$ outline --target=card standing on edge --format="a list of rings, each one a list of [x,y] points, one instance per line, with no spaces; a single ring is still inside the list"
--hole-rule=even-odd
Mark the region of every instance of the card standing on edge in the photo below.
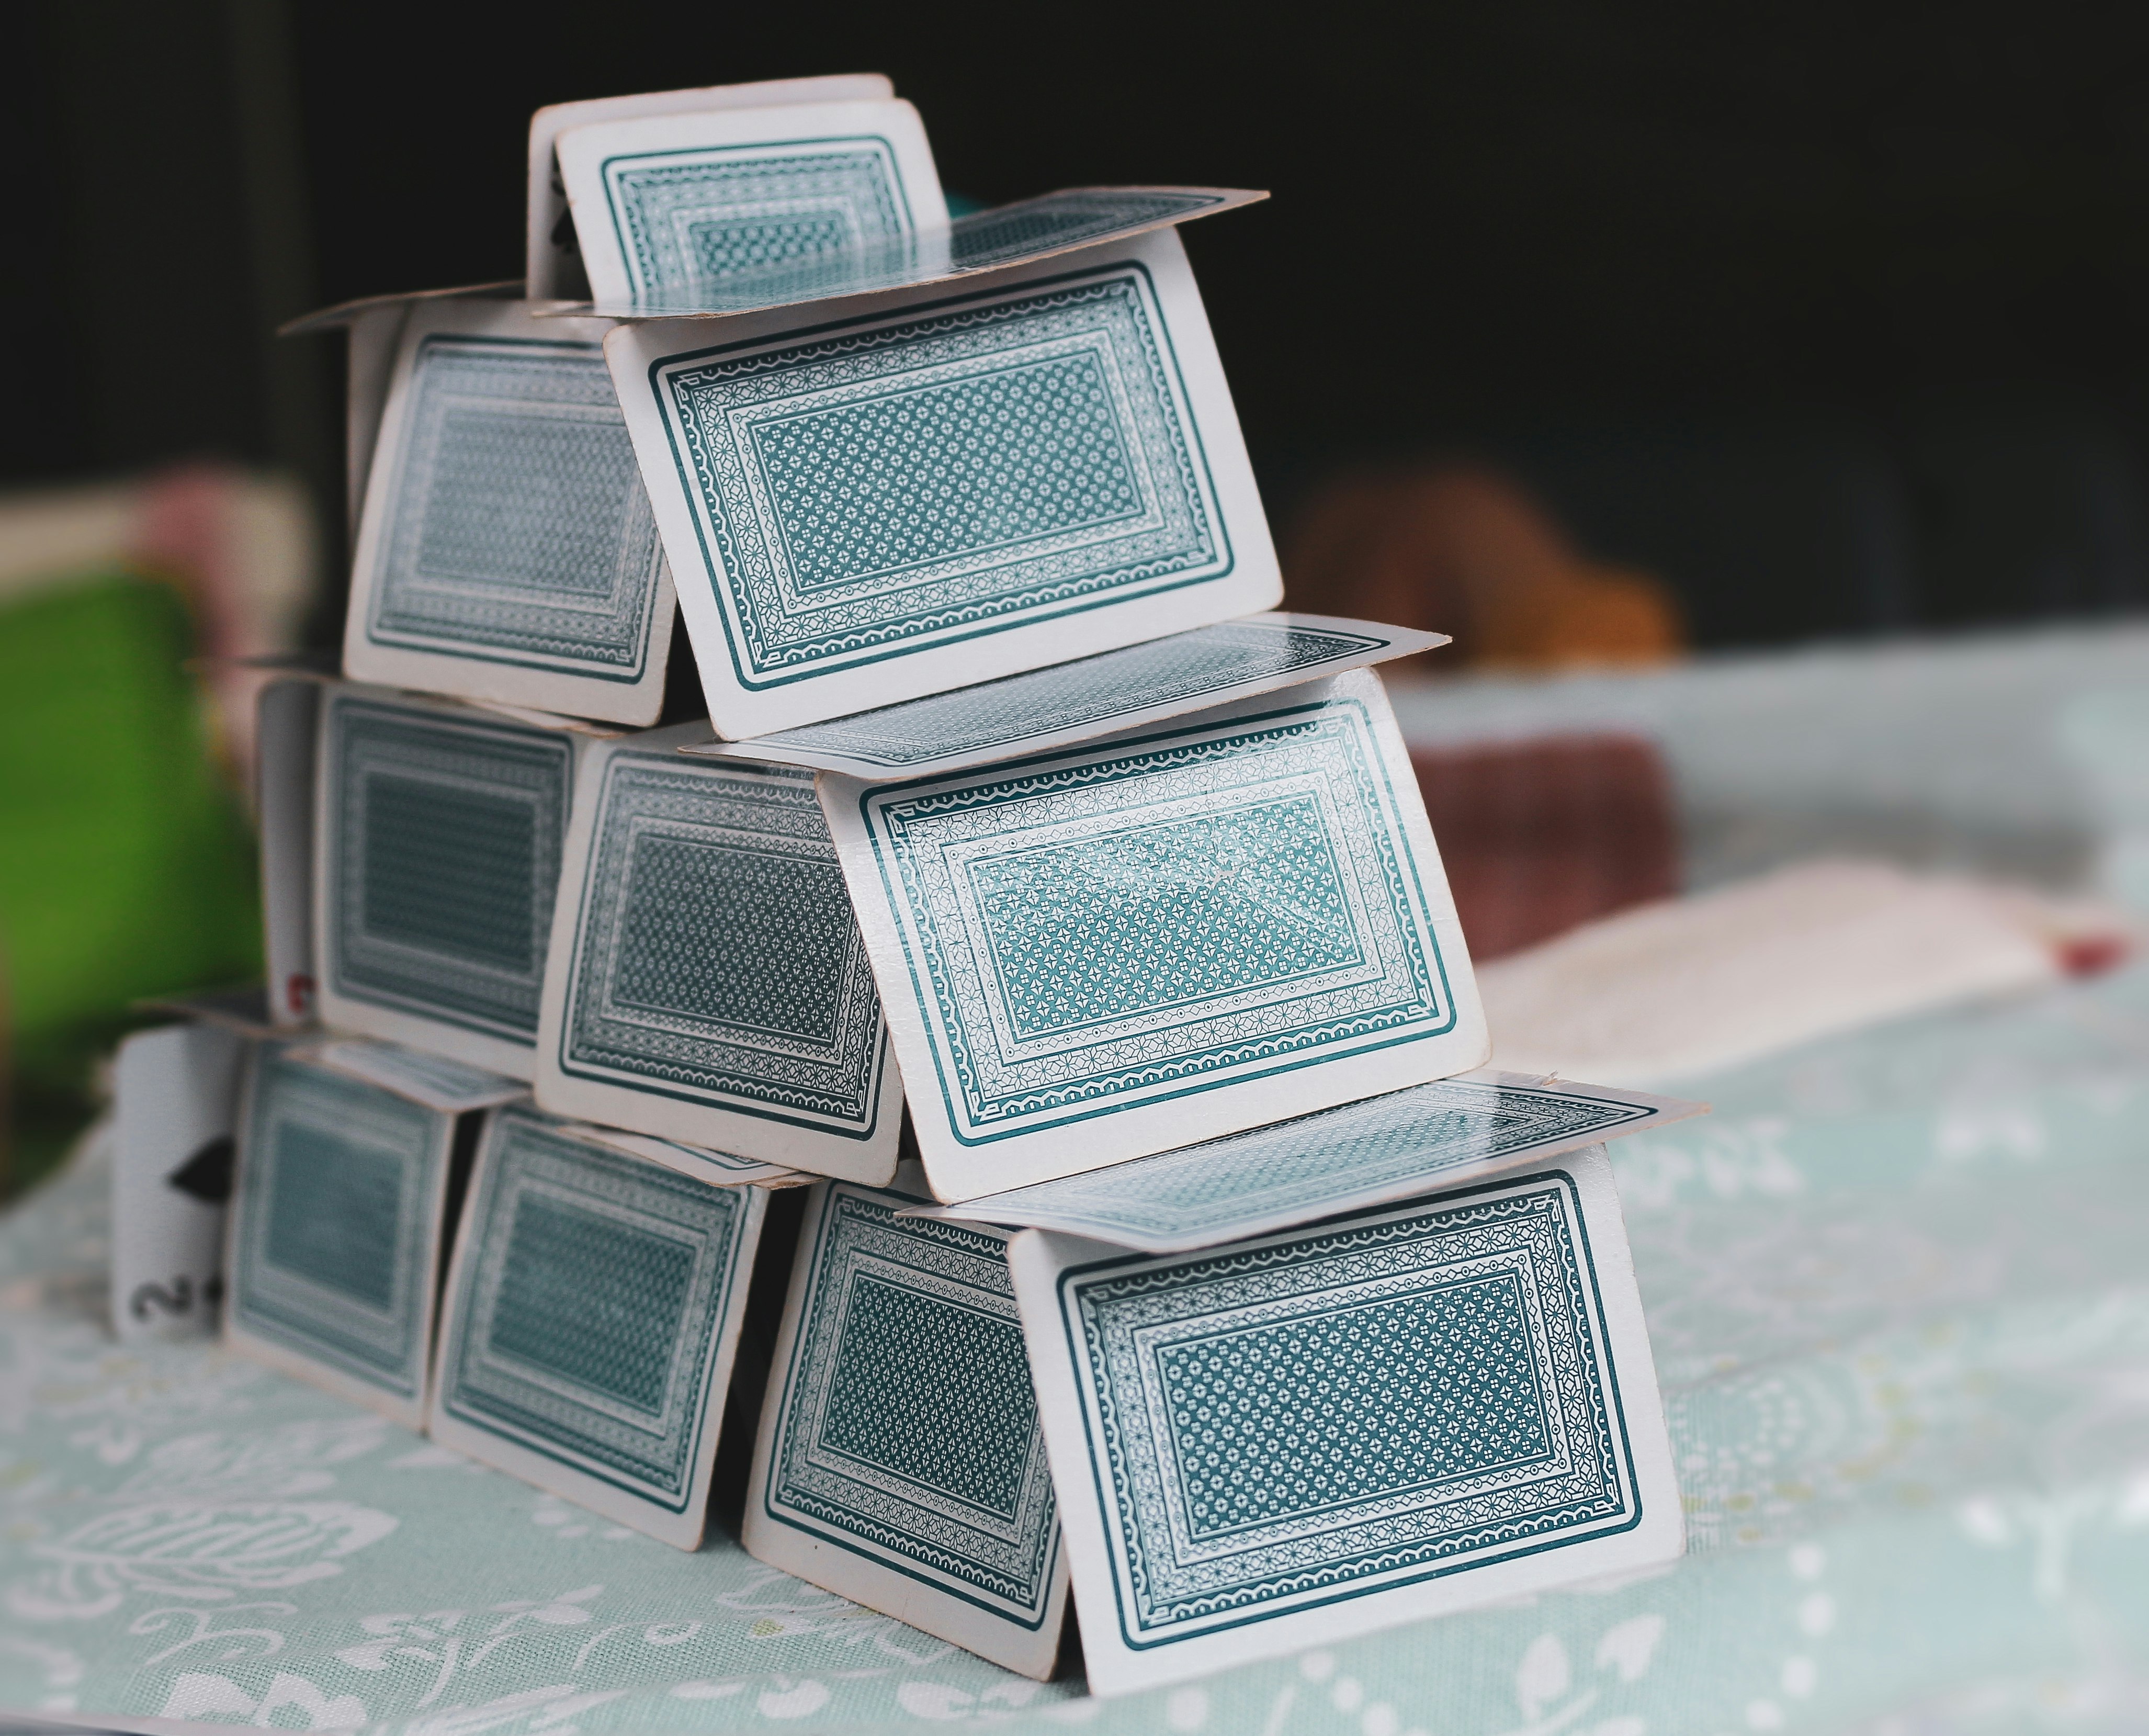
[[[879,995],[810,774],[789,768],[685,759],[677,746],[708,737],[698,722],[603,743],[589,752],[577,789],[545,985],[536,1074],[538,1103],[550,1111],[790,1168],[881,1185],[893,1175],[904,1099]]]
[[[1417,783],[1378,677],[1358,670],[1072,748],[940,777],[870,785],[824,773],[819,791],[882,992],[932,1193],[951,1203],[1113,1164],[1467,1070],[1483,1063],[1488,1044],[1469,961]]]
[[[658,320],[616,327],[605,345],[667,554],[716,732],[732,740],[821,721],[1120,647],[1276,606],[1281,575],[1207,318],[1176,233],[1163,230],[967,280],[707,322]]]
[[[413,305],[404,325],[360,526],[345,636],[344,671],[354,678],[630,724],[653,724],[662,707],[675,601],[653,519],[601,349],[606,321],[531,318],[527,304],[450,298]]]
[[[1200,1253],[1158,1256],[1028,1230],[1009,1255],[1064,1523],[1090,1685],[1099,1694],[1127,1693],[1553,1586],[1666,1562],[1682,1552],[1683,1526],[1661,1403],[1608,1162],[1595,1146],[1549,1168]]]
[[[570,727],[541,727],[451,702],[335,683],[324,689],[316,788],[315,949],[321,1022],[332,1028],[403,1043],[527,1081],[534,1071],[539,1004],[577,757],[593,738]]]
[[[1069,1583],[1056,1505],[1001,1230],[898,1217],[916,1195],[823,1183],[808,1200],[747,1487],[741,1541],[754,1557],[1034,1678],[1049,1678],[1059,1651]]]
[[[460,1129],[474,1134],[478,1123],[307,1059],[276,1043],[257,1047],[242,1092],[235,1180],[226,1250],[225,1335],[237,1349],[414,1429],[422,1427],[434,1330],[437,1278],[460,1189],[454,1161]]]
[[[946,207],[922,121],[908,102],[893,98],[659,116],[581,126],[560,133],[555,147],[593,299],[601,304],[661,299],[663,292],[738,273],[947,227]]]
[[[481,1143],[450,1275],[428,1433],[442,1443],[679,1548],[694,1550],[702,1540],[717,1442],[768,1196],[752,1185],[713,1186],[592,1141],[569,1126],[524,1107],[506,1107],[491,1115]]]
[[[893,97],[893,83],[882,74],[853,74],[784,79],[582,100],[546,106],[532,113],[529,138],[525,292],[533,299],[581,299],[589,293],[556,151],[556,140],[566,130],[595,123],[662,115],[686,115],[711,111],[781,107],[805,103],[869,102]]]

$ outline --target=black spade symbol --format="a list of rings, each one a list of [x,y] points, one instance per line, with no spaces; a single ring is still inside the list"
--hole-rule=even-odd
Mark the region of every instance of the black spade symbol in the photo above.
[[[210,1138],[165,1178],[169,1185],[204,1203],[216,1205],[227,1203],[231,1191],[235,1141],[228,1133]]]

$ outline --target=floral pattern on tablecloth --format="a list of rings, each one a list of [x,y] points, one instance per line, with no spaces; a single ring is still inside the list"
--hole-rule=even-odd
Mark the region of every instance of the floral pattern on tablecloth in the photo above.
[[[1077,1675],[1041,1687],[758,1565],[724,1539],[683,1556],[209,1346],[120,1349],[103,1328],[106,1168],[97,1150],[0,1224],[0,1703],[17,1713],[463,1736],[696,1730],[919,1730],[934,1726],[1232,1736],[1669,1736],[1669,1732],[2125,1730],[2149,1721],[2149,972],[2141,970],[2021,1003],[1910,1021],[1688,1085],[1718,1113],[1613,1148],[1683,1482],[1692,1552],[1674,1568],[1406,1628],[1120,1702],[1084,1698]]]

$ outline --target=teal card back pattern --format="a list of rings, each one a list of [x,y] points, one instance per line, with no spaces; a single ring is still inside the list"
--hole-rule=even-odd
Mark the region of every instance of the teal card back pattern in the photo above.
[[[669,754],[618,752],[607,762],[593,833],[558,1059],[563,1072],[865,1140],[878,1126],[886,1034],[880,999],[810,774],[780,767],[700,768]]]
[[[428,1347],[424,1335],[440,1192],[438,1166],[446,1161],[446,1119],[388,1092],[264,1049],[254,1071],[235,1222],[232,1316],[243,1329],[402,1398],[415,1400],[422,1391]]]
[[[441,1406],[447,1414],[632,1493],[673,1514],[685,1511],[704,1448],[711,1381],[720,1355],[719,1331],[737,1288],[747,1280],[752,1256],[745,1190],[716,1187],[567,1135],[541,1116],[511,1108],[495,1117],[472,1212],[452,1341],[442,1346]]]
[[[633,292],[638,296],[908,234],[914,221],[893,148],[877,136],[793,142],[782,148],[753,144],[625,153],[606,159],[601,170],[611,222]]]
[[[1578,1192],[1564,1172],[1549,1171],[1513,1183],[1192,1257],[1130,1256],[1071,1267],[1058,1281],[1062,1321],[1081,1392],[1095,1492],[1102,1503],[1121,1638],[1137,1651],[1633,1529],[1642,1512]]]
[[[403,440],[375,569],[366,634],[376,644],[551,668],[622,682],[638,679],[647,661],[650,619],[663,568],[659,538],[616,395],[597,344],[434,335],[419,343],[406,391]]]
[[[868,789],[859,808],[903,945],[954,1137],[974,1145],[1444,1033],[1456,1017],[1416,859],[1366,705],[1341,697],[969,777]]]
[[[762,1507],[767,1517],[880,1563],[1033,1632],[1044,1621],[1061,1541],[1057,1512],[1002,1235],[893,1215],[909,1198],[833,1184],[823,1190],[791,1355],[784,1369]]]
[[[1398,1182],[1436,1185],[1441,1172],[1560,1142],[1582,1144],[1656,1115],[1650,1106],[1540,1089],[1449,1079],[1397,1091],[1110,1167],[1013,1190],[972,1205],[985,1217],[994,1206],[1049,1215],[1054,1226],[1105,1240],[1213,1235],[1220,1240],[1249,1220],[1307,1221]]]
[[[762,737],[758,745],[785,745],[844,755],[872,766],[893,768],[994,747],[1018,752],[1021,743],[1164,705],[1191,702],[1240,685],[1264,680],[1310,678],[1326,666],[1387,643],[1359,634],[1256,618],[1216,624],[1078,661]]]
[[[757,689],[1224,576],[1233,564],[1200,440],[1149,272],[1132,264],[1021,294],[957,297],[919,316],[833,331],[735,356],[711,350],[654,363],[651,376],[702,543],[704,572],[723,613],[737,680]]]
[[[573,750],[562,732],[386,704],[333,694],[327,718],[325,827],[327,979],[336,994],[533,1045],[569,803]]]

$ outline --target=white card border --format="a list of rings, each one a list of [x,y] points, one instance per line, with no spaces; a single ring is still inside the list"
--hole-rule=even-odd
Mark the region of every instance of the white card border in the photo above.
[[[225,1290],[222,1313],[224,1341],[248,1357],[415,1432],[422,1432],[437,1355],[440,1259],[455,1142],[462,1117],[417,1106],[435,1121],[434,1147],[426,1159],[433,1166],[430,1235],[428,1239],[418,1334],[422,1347],[417,1395],[406,1401],[325,1361],[318,1361],[283,1342],[254,1333],[241,1323],[237,1306],[241,1209],[254,1138],[252,1127],[258,1073],[271,1049],[289,1047],[281,1042],[256,1043],[246,1058],[239,1087],[233,1192],[227,1215],[221,1269]],[[385,1087],[322,1068],[317,1070],[393,1097]]]
[[[904,1069],[914,1130],[935,1200],[948,1205],[1099,1168],[1477,1069],[1484,1064],[1491,1044],[1453,900],[1403,742],[1376,674],[1362,669],[1275,691],[1171,720],[1170,734],[1200,732],[1255,714],[1337,698],[1363,702],[1393,788],[1402,831],[1416,858],[1428,922],[1445,970],[1454,1018],[1446,1033],[1306,1065],[1270,1077],[1220,1082],[1198,1092],[1100,1116],[1093,1115],[968,1147],[955,1133],[949,1119],[903,923],[888,899],[874,845],[858,811],[864,798],[908,787],[822,774],[817,784],[878,981],[898,1060]],[[1083,756],[1107,752],[1127,737],[1118,732],[1062,753]],[[919,784],[994,776],[992,767]]]
[[[622,252],[606,173],[606,164],[618,155],[762,147],[776,151],[827,138],[873,137],[888,147],[912,234],[946,229],[946,202],[924,123],[912,103],[892,95],[843,100],[802,99],[779,103],[656,113],[571,125],[555,134],[553,150],[576,232],[581,262],[594,302],[628,302],[637,294]]]
[[[332,831],[322,820],[331,788],[326,766],[332,743],[328,708],[345,694],[382,705],[454,717],[471,717],[500,725],[502,720],[481,706],[466,705],[450,698],[349,682],[325,682],[316,733],[314,796],[312,915],[318,1022],[334,1034],[372,1037],[439,1054],[528,1084],[534,1074],[536,1048],[455,1024],[341,995],[335,990],[330,961],[328,889],[331,883],[325,859]],[[581,758],[596,741],[562,719],[556,730],[570,743],[569,789],[571,798]],[[526,719],[519,721],[524,727],[546,727]]]
[[[1152,1256],[1029,1229],[1019,1234],[1009,1252],[1073,1570],[1074,1598],[1091,1693],[1107,1698],[1173,1683],[1316,1645],[1331,1644],[1425,1618],[1671,1562],[1684,1552],[1683,1522],[1661,1396],[1618,1197],[1602,1146],[1571,1153],[1553,1170],[1525,1170],[1459,1191],[1480,1195],[1563,1171],[1578,1196],[1605,1333],[1605,1361],[1618,1383],[1626,1459],[1641,1511],[1636,1525],[1618,1534],[1473,1567],[1296,1612],[1190,1635],[1136,1652],[1122,1642],[1100,1492],[1090,1462],[1086,1403],[1069,1358],[1059,1294],[1061,1273],[1093,1260],[1172,1263],[1188,1255]],[[1454,1195],[1444,1190],[1412,1205],[1361,1214],[1366,1220],[1435,1205]]]
[[[706,1533],[710,1492],[727,1397],[767,1213],[768,1192],[743,1182],[736,1185],[744,1198],[737,1267],[717,1327],[715,1357],[705,1397],[692,1474],[682,1511],[673,1514],[611,1482],[447,1412],[442,1380],[448,1350],[460,1326],[462,1281],[469,1262],[477,1258],[475,1205],[482,1179],[497,1159],[501,1115],[491,1111],[481,1134],[440,1300],[440,1314],[428,1384],[424,1432],[441,1445],[573,1502],[592,1512],[684,1551],[698,1550]],[[664,1166],[594,1140],[567,1125],[547,1130],[625,1161]]]
[[[713,326],[698,320],[655,320],[616,326],[605,345],[692,637],[712,728],[725,739],[740,739],[927,696],[1275,608],[1282,601],[1282,578],[1214,337],[1175,229],[1168,229],[968,279],[953,289],[944,284],[742,315]],[[1233,552],[1228,571],[1117,603],[1107,601],[872,662],[751,687],[734,669],[731,631],[703,556],[698,511],[678,479],[669,417],[653,383],[659,369],[710,354],[777,346],[828,328],[898,321],[937,303],[984,301],[1050,279],[1089,274],[1131,264],[1147,271],[1169,334],[1193,431],[1205,455],[1223,536]]]
[[[918,1196],[901,1191],[842,1183],[819,1183],[808,1196],[761,1413],[742,1518],[741,1544],[753,1558],[1035,1680],[1049,1680],[1062,1644],[1070,1583],[1064,1527],[1055,1552],[1042,1621],[1034,1632],[980,1610],[978,1606],[864,1554],[818,1539],[798,1526],[768,1516],[764,1505],[785,1386],[800,1325],[806,1291],[819,1254],[828,1202],[838,1185],[891,1205]]]
[[[894,97],[893,83],[883,74],[831,75],[704,87],[567,102],[539,108],[531,116],[528,143],[526,247],[526,292],[534,299],[566,299],[583,295],[587,289],[577,253],[571,260],[551,245],[551,236],[569,210],[564,184],[558,178],[555,148],[558,135],[573,128],[614,120],[826,102],[880,100]]]
[[[905,1104],[903,1081],[887,1024],[885,994],[874,1092],[877,1107],[871,1134],[862,1140],[717,1105],[692,1103],[652,1091],[569,1074],[560,1062],[578,935],[582,923],[598,808],[606,768],[619,752],[663,752],[707,735],[705,723],[675,725],[596,745],[577,767],[531,1064],[536,1102],[550,1114],[715,1150],[785,1169],[878,1186],[893,1178]],[[729,772],[751,768],[717,767],[682,758],[682,767]]]
[[[652,725],[662,711],[677,604],[667,561],[660,555],[657,586],[645,626],[639,672],[632,681],[609,679],[535,657],[516,660],[375,643],[366,627],[380,585],[381,551],[398,505],[393,486],[408,439],[414,368],[420,348],[431,336],[558,345],[580,342],[601,346],[611,322],[597,320],[532,318],[528,303],[450,298],[410,305],[400,327],[357,526],[342,644],[343,672],[355,680],[630,725]]]

